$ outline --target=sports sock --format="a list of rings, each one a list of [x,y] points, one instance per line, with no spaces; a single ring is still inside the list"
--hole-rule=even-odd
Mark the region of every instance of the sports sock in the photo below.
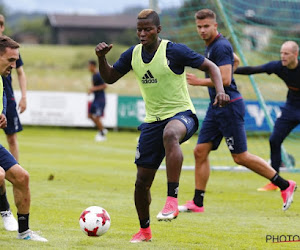
[[[6,191],[4,194],[0,195],[0,211],[5,211],[9,210],[10,207],[6,196]]]
[[[203,205],[204,196],[205,192],[204,190],[199,190],[195,189],[195,194],[193,200],[195,204],[196,205],[200,207],[204,206]]]
[[[167,195],[172,197],[177,198],[178,194],[179,183],[172,182],[168,182],[168,193]]]
[[[284,190],[288,188],[289,186],[289,182],[281,177],[277,172],[274,177],[269,180],[273,183],[273,184],[277,186],[282,190]]]
[[[150,225],[150,221],[149,216],[148,218],[140,220],[140,227],[146,229],[144,228],[148,228]]]
[[[17,214],[18,218],[18,223],[19,227],[18,232],[21,233],[29,229],[29,214],[18,214],[20,213]]]

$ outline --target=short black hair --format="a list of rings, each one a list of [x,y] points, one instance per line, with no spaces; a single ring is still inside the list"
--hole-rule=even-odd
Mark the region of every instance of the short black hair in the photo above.
[[[155,11],[151,9],[145,9],[141,11],[138,15],[137,19],[152,19],[154,25],[156,26],[160,26],[160,20],[159,16],[156,11]]]
[[[91,59],[87,62],[90,64],[96,66],[97,64],[96,60],[92,59]]]

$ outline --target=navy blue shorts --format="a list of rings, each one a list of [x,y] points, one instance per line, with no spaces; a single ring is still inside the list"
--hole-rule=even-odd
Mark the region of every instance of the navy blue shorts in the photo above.
[[[289,134],[292,130],[300,124],[300,114],[299,107],[287,104],[285,104],[281,109],[281,115],[276,119],[273,131],[271,135],[273,141],[274,140],[279,142],[277,143],[282,143],[282,142]]]
[[[5,134],[6,134],[10,135],[23,130],[23,128],[20,122],[20,121],[16,107],[16,102],[14,101],[7,101],[7,109],[6,114],[7,122],[7,126],[8,127],[4,128]]]
[[[216,150],[219,146],[223,137],[224,137],[227,145],[231,153],[238,154],[247,151],[247,141],[245,129],[244,125],[245,105],[243,99],[236,101],[229,104],[224,107],[213,106],[210,104],[200,130],[198,137],[198,144],[212,142],[213,146],[212,150]]]
[[[94,99],[89,108],[88,113],[99,117],[104,115],[105,101],[104,99]]]
[[[178,120],[182,122],[186,126],[187,132],[184,138],[180,143],[182,143],[189,139],[198,129],[198,120],[195,114],[194,114],[190,110],[181,112],[172,117],[162,121],[158,121],[151,123],[145,123],[141,124],[138,128],[141,132],[138,143],[136,152],[135,161],[135,165],[142,166],[148,168],[154,169],[158,169],[162,161],[165,156],[165,151],[163,143],[163,134],[165,126],[172,120]]]
[[[10,168],[16,164],[18,164],[17,162],[10,152],[7,150],[0,144],[0,167],[4,169],[6,171],[10,169]]]

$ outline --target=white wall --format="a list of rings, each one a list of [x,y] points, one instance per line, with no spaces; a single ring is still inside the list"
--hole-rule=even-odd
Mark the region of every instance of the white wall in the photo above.
[[[88,96],[86,93],[64,92],[36,91],[27,91],[27,108],[25,112],[20,115],[21,123],[25,125],[43,125],[66,126],[91,127],[95,125],[87,118],[87,113],[88,101],[92,99],[92,95]],[[106,94],[106,105],[104,113],[103,122],[104,126],[110,128],[117,127],[117,104],[118,96],[115,94]],[[19,91],[15,91],[15,96],[18,104],[21,95]]]

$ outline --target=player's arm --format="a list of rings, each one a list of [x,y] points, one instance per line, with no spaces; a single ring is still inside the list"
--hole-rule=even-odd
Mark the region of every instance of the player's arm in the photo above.
[[[100,91],[105,89],[106,87],[107,89],[107,84],[105,83],[100,85],[94,86],[93,85],[90,89],[91,92]]]
[[[216,95],[215,102],[212,104],[214,105],[219,104],[219,106],[223,106],[227,104],[230,100],[230,97],[225,93],[223,85],[221,72],[219,68],[211,61],[207,59],[206,58],[199,68],[200,70],[208,72],[210,76],[210,78],[209,78],[211,82],[213,87],[215,87],[216,91]]]
[[[214,83],[211,78],[198,78],[193,74],[187,73],[187,78],[188,84],[195,86],[202,86],[213,87],[215,86]],[[229,86],[231,82],[232,76],[232,65],[228,64],[226,65],[220,66],[219,68],[221,75],[222,81],[224,86]]]
[[[22,113],[26,110],[27,104],[26,96],[27,86],[27,81],[25,72],[23,66],[19,66],[21,67],[16,68],[19,84],[20,89],[21,93],[21,98],[19,103],[18,108],[20,111],[20,113]]]
[[[234,52],[233,54],[234,62],[233,67],[233,71],[235,71],[238,67],[240,63],[240,59]]]
[[[108,45],[104,42],[102,42],[97,45],[95,49],[95,52],[98,58],[99,70],[101,76],[106,83],[111,84],[115,82],[119,79],[124,75],[120,73],[116,70],[107,62],[106,58],[106,54],[110,51],[113,46],[112,44]]]
[[[233,72],[236,74],[248,75],[260,73],[264,73],[266,72],[264,68],[262,66],[264,65],[261,65],[257,66],[249,66],[239,67]]]
[[[3,91],[3,109],[1,114],[0,115],[0,128],[6,128],[7,126],[6,112],[7,102],[6,94],[4,90]]]

